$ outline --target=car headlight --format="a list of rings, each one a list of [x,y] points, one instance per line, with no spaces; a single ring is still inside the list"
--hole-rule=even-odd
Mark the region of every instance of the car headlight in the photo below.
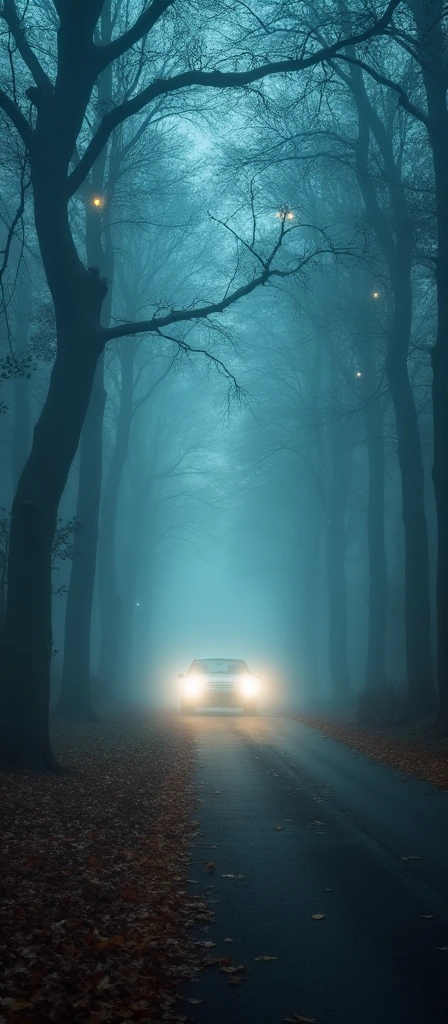
[[[183,692],[185,696],[190,697],[196,697],[202,692],[203,688],[203,682],[200,678],[196,677],[190,677],[184,681],[183,686]]]
[[[259,689],[259,685],[258,680],[250,676],[247,676],[241,681],[240,686],[240,690],[243,696],[249,698],[255,697],[258,693]]]

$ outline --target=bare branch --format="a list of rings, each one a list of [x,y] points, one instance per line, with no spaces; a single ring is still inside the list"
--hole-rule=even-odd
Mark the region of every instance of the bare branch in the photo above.
[[[6,114],[15,127],[28,149],[32,141],[33,132],[25,117],[20,110],[7,94],[4,90],[0,89],[0,107]]]
[[[263,271],[246,284],[241,286],[218,302],[204,306],[172,311],[164,316],[154,317],[148,320],[118,324],[112,327],[103,329],[101,335],[105,344],[113,339],[145,333],[160,333],[162,329],[173,324],[208,318],[214,314],[220,314],[244,297],[249,295],[259,287],[265,285],[272,278],[285,278],[294,276],[308,264],[314,258],[325,253],[335,255],[342,253],[347,255],[347,249],[339,250],[332,246],[322,249],[315,249],[303,257],[294,267],[284,270],[272,268],[271,264],[281,244],[280,239],[265,263]],[[287,233],[284,229],[281,238]]]
[[[3,7],[3,16],[14,39],[18,50],[24,62],[30,71],[37,86],[46,90],[52,88],[52,84],[27,40],[23,23],[23,19],[19,18],[16,6],[14,0],[4,0]]]
[[[342,60],[348,63],[357,65],[379,84],[391,89],[397,93],[400,105],[410,113],[415,118],[428,127],[429,119],[425,113],[412,103],[401,85],[378,72],[374,68],[358,58],[350,57],[344,54],[338,54],[338,60]]]
[[[390,0],[383,16],[362,32],[342,39],[330,45],[322,47],[306,57],[269,63],[243,72],[206,72],[198,70],[187,71],[166,79],[157,79],[130,100],[125,101],[105,115],[79,163],[73,171],[68,180],[69,195],[73,195],[81,185],[95,161],[102,151],[114,129],[125,120],[138,113],[146,106],[162,95],[166,95],[195,86],[218,89],[241,88],[271,75],[301,71],[332,59],[343,49],[364,42],[383,31],[401,0]]]
[[[120,37],[105,46],[97,46],[96,51],[96,61],[99,72],[103,70],[111,63],[127,51],[149,33],[154,26],[161,18],[168,8],[172,6],[175,0],[154,0],[142,13],[132,27]]]

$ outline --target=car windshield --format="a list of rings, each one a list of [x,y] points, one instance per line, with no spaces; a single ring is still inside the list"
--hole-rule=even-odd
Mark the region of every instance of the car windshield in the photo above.
[[[197,660],[193,662],[189,670],[188,675],[205,674],[205,675],[214,674],[248,674],[248,669],[244,661],[224,659],[208,659],[204,660]]]

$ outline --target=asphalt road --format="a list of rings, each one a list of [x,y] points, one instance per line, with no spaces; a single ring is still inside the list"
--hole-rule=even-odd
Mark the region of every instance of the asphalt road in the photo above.
[[[244,982],[233,986],[217,966],[204,969],[199,982],[185,985],[184,995],[203,1002],[181,1010],[200,1024],[274,1024],[297,1014],[329,1024],[448,1024],[448,947],[448,921],[448,795],[425,783],[388,769],[288,718],[244,718],[237,714],[206,715],[189,719],[198,739],[197,777],[200,788],[200,834],[194,839],[191,892],[209,894],[217,918],[196,933],[200,940],[216,942],[206,953],[233,957],[235,965],[245,964]],[[209,875],[203,861],[213,861],[217,868]],[[256,960],[264,955],[279,959]]]

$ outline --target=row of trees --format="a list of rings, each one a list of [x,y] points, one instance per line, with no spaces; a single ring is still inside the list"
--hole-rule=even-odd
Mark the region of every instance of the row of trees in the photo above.
[[[334,17],[324,39],[321,4],[263,3],[258,11],[236,1],[193,7],[177,0],[155,0],[147,5],[43,0],[27,5],[5,0],[3,7],[0,105],[7,134],[5,237],[2,277],[15,295],[21,275],[12,269],[38,260],[52,300],[40,300],[28,319],[39,321],[47,352],[56,351],[47,393],[24,465],[25,444],[17,456],[9,549],[8,590],[2,658],[2,747],[9,763],[56,768],[48,733],[51,650],[51,555],[59,505],[78,449],[77,533],[65,624],[65,657],[60,712],[89,714],[91,614],[97,556],[103,643],[99,672],[107,687],[116,687],[121,612],[116,559],[117,518],[134,426],[143,406],[172,379],[174,353],[202,350],[233,388],[239,388],[233,369],[199,335],[201,320],[211,328],[229,307],[252,310],[250,295],[268,283],[287,292],[286,302],[298,302],[295,281],[310,273],[298,335],[310,324],[318,340],[307,360],[310,387],[327,392],[324,431],[321,414],[308,418],[307,463],[314,497],[325,519],[331,670],[340,694],[349,694],[344,596],[344,556],[350,471],[348,423],[364,421],[369,476],[368,525],[370,564],[368,683],[385,675],[384,407],[392,404],[402,488],[405,553],[406,671],[414,713],[421,714],[434,704],[430,630],[430,583],[421,435],[410,347],[433,281],[437,299],[437,339],[433,348],[434,490],[438,527],[437,616],[437,678],[440,726],[447,725],[448,473],[446,454],[447,321],[446,54],[443,2],[334,3]],[[198,128],[209,141],[208,160],[217,168],[217,123],[239,132],[243,144],[225,155],[230,198],[244,191],[239,217],[227,220],[229,205],[216,200],[217,218],[207,222],[204,206],[184,199],[193,184],[210,187],[204,167],[199,179]],[[107,373],[119,381],[119,409],[104,487],[100,542],[98,549],[107,353],[116,340]],[[19,390],[26,379],[26,346],[16,330],[13,345],[14,410],[22,424]],[[162,472],[173,477],[186,456],[174,448]],[[151,246],[147,277],[142,276],[134,250]],[[167,174],[183,201],[167,211]],[[4,289],[5,334],[11,343],[10,302]],[[333,313],[321,297],[327,287],[333,296]],[[311,506],[302,513],[309,527],[316,519]],[[298,389],[306,363],[295,367]],[[129,278],[146,282],[140,295]],[[144,235],[144,222],[152,221],[152,236]],[[271,228],[274,209],[279,213],[275,235]],[[145,500],[141,491],[135,510],[137,517]],[[356,383],[362,388],[362,402],[353,396]],[[340,410],[339,389],[349,405]],[[43,53],[40,39],[54,40]]]

